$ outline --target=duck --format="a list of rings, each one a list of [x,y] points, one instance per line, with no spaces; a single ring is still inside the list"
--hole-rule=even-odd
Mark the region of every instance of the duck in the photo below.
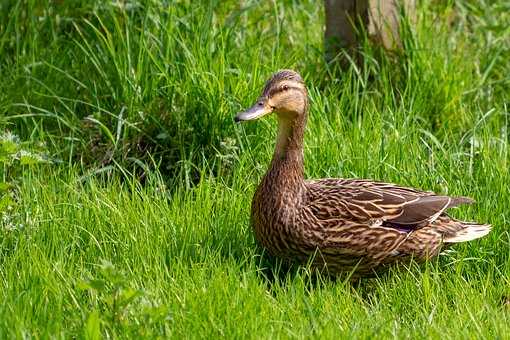
[[[256,120],[271,114],[276,115],[278,126],[274,153],[268,169],[254,193],[251,208],[251,224],[257,241],[269,254],[286,262],[305,264],[334,276],[346,274],[355,279],[373,275],[397,263],[428,260],[440,254],[441,249],[449,245],[481,238],[490,232],[491,225],[457,220],[447,215],[447,209],[475,202],[468,197],[451,197],[394,184],[365,179],[328,178],[322,179],[305,179],[303,143],[309,108],[308,90],[300,74],[292,70],[280,70],[272,75],[265,85],[260,96],[253,106],[237,114],[233,119],[237,123]]]

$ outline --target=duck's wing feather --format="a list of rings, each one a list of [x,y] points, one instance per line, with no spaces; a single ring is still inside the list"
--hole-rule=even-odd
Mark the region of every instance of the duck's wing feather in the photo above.
[[[342,179],[323,179],[321,180],[312,180],[306,182],[307,193],[306,204],[318,219],[324,220],[341,218],[363,222],[384,224],[388,226],[401,227],[414,229],[429,224],[439,217],[446,209],[465,203],[473,203],[471,199],[463,197],[451,197],[440,195],[427,191],[420,191],[415,189],[398,186],[394,184],[364,180]]]

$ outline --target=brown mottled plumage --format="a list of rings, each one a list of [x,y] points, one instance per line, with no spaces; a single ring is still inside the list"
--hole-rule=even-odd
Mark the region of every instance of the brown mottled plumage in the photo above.
[[[458,221],[446,215],[445,210],[458,205],[472,202],[470,198],[444,196],[386,183],[353,179],[333,179],[305,180],[303,168],[303,139],[308,111],[308,94],[304,83],[299,74],[290,70],[283,70],[274,74],[265,86],[262,95],[254,106],[236,116],[235,121],[253,120],[273,112],[277,114],[279,128],[275,151],[270,167],[261,182],[253,198],[251,220],[257,240],[273,255],[288,260],[303,263],[309,261],[316,267],[325,269],[333,274],[350,272],[355,277],[367,275],[389,264],[408,259],[427,259],[438,254],[443,244],[467,241],[484,236],[491,230],[489,225]]]

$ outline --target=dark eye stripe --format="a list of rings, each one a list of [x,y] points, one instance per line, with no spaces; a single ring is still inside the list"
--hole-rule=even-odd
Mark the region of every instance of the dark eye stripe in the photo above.
[[[302,91],[302,88],[298,87],[291,86],[285,85],[284,86],[272,89],[269,91],[269,95],[270,97],[277,93],[284,92],[285,92],[292,89],[300,91]]]

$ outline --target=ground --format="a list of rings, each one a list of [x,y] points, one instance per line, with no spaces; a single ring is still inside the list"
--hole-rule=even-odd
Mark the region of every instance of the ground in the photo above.
[[[6,1],[0,4],[0,111],[2,177],[0,211],[0,338],[140,337],[322,338],[417,338],[510,338],[509,133],[510,53],[509,6],[506,1],[421,1],[416,25],[404,27],[404,52],[385,53],[367,43],[362,47],[366,62],[341,71],[325,63],[323,55],[323,8],[314,1],[259,2],[255,1],[166,2],[154,1],[39,1]],[[233,115],[256,100],[266,78],[281,67],[299,70],[310,90],[311,112],[305,139],[306,177],[355,177],[382,180],[447,194],[473,197],[478,203],[452,211],[454,217],[493,224],[493,231],[485,238],[452,247],[448,252],[424,265],[412,264],[393,269],[380,277],[353,283],[315,275],[305,267],[285,269],[256,245],[249,223],[251,197],[272,156],[276,122],[273,117],[240,126],[233,125]]]

